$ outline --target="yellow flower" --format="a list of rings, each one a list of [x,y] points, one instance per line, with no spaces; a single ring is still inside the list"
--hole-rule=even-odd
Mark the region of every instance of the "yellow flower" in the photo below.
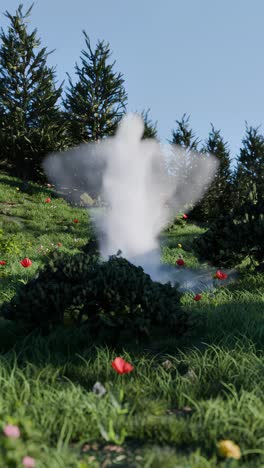
[[[16,187],[16,190],[19,191],[21,189],[18,187]]]
[[[235,444],[232,440],[222,440],[217,443],[218,448],[218,452],[221,457],[227,458],[240,459],[241,457],[241,451],[239,446]]]
[[[178,246],[178,248],[182,248],[182,244],[179,243]]]

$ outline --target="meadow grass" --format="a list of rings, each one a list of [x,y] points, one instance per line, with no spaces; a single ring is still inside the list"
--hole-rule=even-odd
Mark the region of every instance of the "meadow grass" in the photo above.
[[[255,275],[245,268],[240,273],[238,281],[225,288],[221,287],[203,293],[201,302],[194,302],[192,293],[184,293],[181,299],[182,307],[191,312],[193,326],[183,339],[165,335],[158,329],[153,341],[139,345],[132,342],[121,348],[95,347],[86,329],[62,327],[45,337],[36,332],[26,335],[22,327],[0,319],[0,421],[2,428],[6,423],[18,424],[21,429],[21,439],[8,448],[4,435],[0,435],[0,463],[11,452],[19,461],[23,455],[30,455],[37,460],[37,467],[90,467],[108,466],[165,468],[180,467],[192,468],[221,467],[260,467],[264,465],[264,306],[264,275]],[[49,251],[44,254],[43,250],[56,248],[58,242],[62,243],[61,249],[72,256],[91,236],[91,225],[86,210],[69,205],[49,189],[32,184],[32,193],[22,193],[22,182],[2,174],[0,180],[0,226],[5,235],[12,234],[14,245],[20,249],[20,253],[8,252],[4,259],[8,264],[0,270],[0,302],[10,299],[22,282],[35,276],[48,259]],[[164,262],[173,263],[181,253],[192,268],[201,266],[192,249],[192,239],[205,230],[188,222],[184,227],[161,236]],[[220,439],[231,439],[240,446],[242,454],[241,460],[224,460],[218,456],[216,446]],[[132,363],[135,371],[125,375],[117,375],[111,366],[111,361],[118,355]],[[100,397],[93,392],[93,386],[98,381],[105,387],[106,393]],[[33,261],[32,268],[24,269],[19,262],[25,255]],[[45,204],[46,197],[51,197],[51,203]],[[17,462],[5,466],[22,466]],[[79,224],[73,223],[73,218],[78,218]]]

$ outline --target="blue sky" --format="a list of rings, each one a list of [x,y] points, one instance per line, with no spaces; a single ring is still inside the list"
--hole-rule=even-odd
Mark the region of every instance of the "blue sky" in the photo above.
[[[59,81],[65,80],[67,71],[74,77],[74,63],[78,61],[84,43],[82,29],[86,30],[94,47],[97,39],[103,39],[109,42],[113,53],[112,57],[116,62],[116,70],[123,73],[129,102],[128,111],[139,111],[150,108],[150,117],[158,123],[159,138],[164,142],[169,139],[176,120],[186,113],[191,115],[190,122],[197,135],[202,139],[207,138],[211,121],[217,129],[221,129],[224,137],[230,144],[232,158],[237,155],[245,129],[245,119],[251,125],[262,125],[264,120],[264,0],[258,0],[117,0],[36,0],[31,16],[32,26],[37,27],[42,43],[50,50],[57,49],[49,58],[49,64],[57,66],[57,76]],[[8,22],[2,13],[5,11],[14,12],[20,2],[15,0],[1,0],[0,9],[1,14],[0,25],[5,28]],[[33,2],[26,0],[22,3],[27,7]]]

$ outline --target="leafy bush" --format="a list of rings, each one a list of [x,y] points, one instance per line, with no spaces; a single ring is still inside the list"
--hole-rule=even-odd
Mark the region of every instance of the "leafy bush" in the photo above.
[[[152,326],[159,326],[170,327],[170,331],[177,335],[183,334],[188,327],[188,317],[179,307],[180,293],[168,283],[164,285],[152,281],[149,275],[145,274],[142,268],[134,266],[125,259],[113,256],[107,261],[100,263],[97,256],[90,256],[84,253],[78,254],[70,258],[54,252],[53,257],[38,277],[21,287],[10,303],[3,303],[2,312],[5,318],[23,322],[29,324],[33,328],[40,328],[46,332],[65,321],[80,325],[86,324],[92,336],[103,341],[116,340],[122,335],[141,337],[150,335]]]

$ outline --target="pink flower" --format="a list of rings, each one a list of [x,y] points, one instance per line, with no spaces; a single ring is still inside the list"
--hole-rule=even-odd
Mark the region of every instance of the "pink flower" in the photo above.
[[[9,424],[10,425],[6,425],[3,430],[4,434],[9,438],[13,438],[16,439],[20,437],[20,432],[19,427],[15,425]]]
[[[217,279],[222,280],[227,279],[228,275],[220,270],[219,270],[215,273],[214,278]]]
[[[184,219],[188,219],[188,215],[187,214],[183,214],[182,218]]]
[[[49,198],[46,198],[45,203],[50,203],[51,202],[51,198],[47,197]]]
[[[30,267],[32,265],[32,261],[28,258],[27,257],[25,258],[19,262],[21,263],[20,264],[25,268]]]
[[[185,264],[184,260],[180,258],[177,260],[176,259],[176,264],[179,266],[184,266]]]
[[[36,460],[33,458],[29,456],[25,456],[22,461],[23,466],[27,468],[34,468],[36,465]]]
[[[203,297],[199,294],[196,294],[193,299],[196,301],[200,301],[202,298]]]
[[[2,266],[6,265],[7,262],[3,260],[1,260],[0,263],[0,265],[4,265]]]
[[[112,363],[111,364],[113,368],[117,373],[122,374],[131,372],[134,368],[131,364],[127,362],[123,359],[120,357],[116,357]]]

